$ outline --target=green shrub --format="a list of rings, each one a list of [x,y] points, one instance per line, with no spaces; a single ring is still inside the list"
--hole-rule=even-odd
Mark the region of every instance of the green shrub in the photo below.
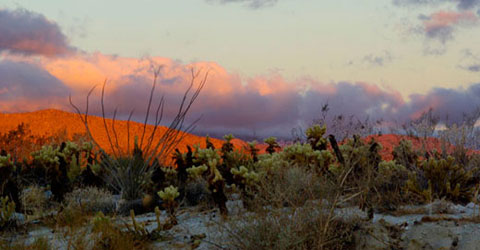
[[[451,156],[446,159],[439,159],[441,160],[432,159],[424,161],[421,168],[411,174],[407,183],[407,190],[426,202],[432,201],[434,199],[440,199],[444,198],[451,201],[466,204],[472,200],[475,188],[475,182],[473,178],[473,170],[467,170],[463,165],[455,163],[455,159]]]
[[[4,197],[0,198],[0,229],[4,229],[9,227],[15,224],[15,221],[14,216],[16,204],[12,201],[10,201],[8,197]]]

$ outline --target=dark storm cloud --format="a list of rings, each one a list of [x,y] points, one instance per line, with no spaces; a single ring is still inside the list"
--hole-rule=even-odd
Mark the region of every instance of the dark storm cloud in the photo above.
[[[67,38],[62,32],[59,26],[55,23],[46,19],[43,15],[23,9],[10,10],[6,9],[0,9],[0,51],[6,51],[13,54],[55,56],[65,54],[73,50],[68,44]]]
[[[0,62],[0,98],[4,101],[14,101],[18,99],[30,100],[33,101],[43,99],[48,100],[49,98],[68,97],[69,92],[69,88],[65,86],[62,82],[40,67],[27,63],[4,60]]]

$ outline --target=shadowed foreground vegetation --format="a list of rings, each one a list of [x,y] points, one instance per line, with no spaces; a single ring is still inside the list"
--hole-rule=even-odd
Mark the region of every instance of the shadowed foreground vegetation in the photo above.
[[[153,160],[139,147],[137,138],[131,151],[112,158],[84,136],[77,136],[73,141],[60,136],[48,138],[37,138],[29,134],[28,127],[22,125],[0,137],[2,148],[0,159],[0,211],[1,247],[7,249],[55,249],[60,245],[69,249],[144,249],[155,248],[155,244],[174,238],[170,230],[178,224],[178,214],[194,207],[197,214],[203,211],[217,211],[221,218],[216,228],[223,236],[222,241],[214,242],[201,235],[191,235],[190,248],[207,244],[207,248],[260,249],[353,249],[359,244],[358,233],[365,232],[374,213],[397,213],[401,206],[426,204],[439,199],[462,205],[478,202],[479,156],[458,145],[454,147],[415,149],[411,141],[401,140],[394,148],[389,161],[383,160],[380,152],[383,146],[372,138],[365,139],[355,135],[339,143],[333,135],[326,136],[326,126],[314,125],[306,130],[304,140],[281,147],[273,137],[265,139],[266,153],[259,154],[256,142],[248,143],[242,150],[232,144],[233,136],[226,135],[222,145],[216,148],[207,137],[203,147],[192,145],[184,152],[177,150],[168,156],[172,161]],[[55,240],[39,237],[26,241],[18,240],[19,235],[27,233],[38,227],[50,228],[61,235]],[[350,206],[359,207],[368,217],[354,219],[338,216],[336,210]],[[153,226],[137,221],[139,215],[150,213],[157,218]],[[240,213],[232,213],[227,204],[234,200],[241,203],[244,208]],[[396,242],[389,242],[388,248],[399,247]],[[167,165],[160,162],[172,162]]]

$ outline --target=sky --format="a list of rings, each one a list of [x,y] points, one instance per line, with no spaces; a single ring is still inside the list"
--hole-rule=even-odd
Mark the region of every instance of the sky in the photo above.
[[[400,122],[415,118],[432,107],[438,116],[458,120],[466,113],[472,112],[480,103],[480,0],[200,0],[74,1],[54,0],[4,0],[0,5],[0,112],[22,112],[48,108],[57,108],[71,111],[68,96],[81,105],[89,88],[107,79],[107,99],[112,108],[118,106],[124,116],[134,108],[140,118],[153,78],[152,67],[160,67],[158,95],[166,94],[168,114],[173,114],[179,99],[191,80],[190,70],[209,72],[207,83],[192,111],[192,116],[203,116],[197,127],[204,133],[231,132],[235,134],[287,135],[294,126],[304,126],[319,116],[322,105],[328,103],[333,113]]]

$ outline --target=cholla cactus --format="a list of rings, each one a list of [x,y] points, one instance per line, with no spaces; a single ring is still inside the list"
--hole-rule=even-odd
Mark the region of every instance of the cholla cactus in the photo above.
[[[235,178],[239,179],[242,184],[245,185],[251,185],[259,181],[259,177],[260,175],[254,171],[250,171],[244,166],[240,166],[238,169],[236,168],[231,169],[231,173],[233,174]]]
[[[231,134],[227,134],[229,135],[226,135],[223,137],[226,142],[230,143],[232,139],[236,138]]]
[[[162,198],[163,201],[170,201],[170,202],[175,200],[179,195],[178,188],[177,188],[172,185],[169,185],[171,186],[165,188],[163,191],[159,191],[158,194],[160,198]]]
[[[90,152],[93,148],[94,146],[92,142],[83,142],[83,143],[80,150],[84,151],[85,152]]]
[[[175,187],[171,185],[172,186],[167,187],[162,191],[160,191],[157,193],[159,196],[163,201],[163,205],[168,212],[171,217],[172,221],[176,221],[175,214],[175,209],[178,205],[175,199],[181,194],[178,192],[178,188]]]
[[[166,178],[169,179],[174,179],[177,175],[177,170],[171,167],[161,167],[161,171],[164,173]]]
[[[255,141],[249,142],[248,141],[248,146],[247,148],[251,155],[254,162],[257,162],[258,160],[258,155],[259,149],[255,146],[257,145],[257,141],[253,140]]]
[[[379,167],[378,165],[378,170],[380,174],[385,174],[389,172],[396,171],[406,171],[406,169],[403,165],[399,164],[397,164],[395,160],[391,161],[384,161],[380,162]]]
[[[264,154],[259,156],[259,161],[255,163],[255,168],[259,170],[260,170],[261,173],[267,173],[272,171],[276,171],[289,165],[289,161],[285,160],[282,153],[275,153],[271,154]]]
[[[210,138],[207,134],[206,139],[206,148],[209,149],[215,149],[215,148],[214,144],[210,141]]]
[[[203,164],[204,165],[196,166],[192,167],[186,170],[189,175],[190,178],[192,179],[196,179],[201,177],[208,169],[207,165]]]
[[[56,166],[60,164],[59,160],[59,147],[54,147],[50,145],[46,146],[42,146],[42,148],[38,151],[32,152],[31,155],[33,156],[34,160],[46,166],[50,166],[52,165]]]
[[[326,150],[327,148],[327,140],[323,137],[326,132],[326,126],[315,125],[307,129],[306,133],[307,139],[310,144],[314,150]]]
[[[436,198],[440,199],[445,198],[455,202],[466,203],[470,202],[473,196],[475,187],[473,179],[473,174],[471,170],[466,170],[464,166],[456,163],[454,157],[447,157],[449,158],[439,160],[431,159],[427,161],[424,161],[420,172],[411,175],[407,183],[407,190],[419,195],[425,199],[426,202]]]
[[[264,142],[269,145],[268,146],[266,150],[267,153],[271,154],[275,153],[277,148],[281,148],[280,147],[277,142],[275,137],[270,137],[266,139],[265,138]]]
[[[219,162],[221,158],[218,152],[218,150],[212,149],[204,149],[196,148],[195,152],[195,156],[194,163],[197,165],[208,164],[209,161],[215,159]]]
[[[9,154],[6,156],[0,156],[0,167],[9,167],[13,166],[13,164],[11,160],[11,155]]]
[[[226,141],[222,146],[221,150],[223,154],[225,154],[229,152],[233,151],[234,147],[232,143],[231,142],[232,139],[234,139],[234,136],[232,134],[228,134],[223,137],[225,140]]]
[[[331,152],[327,150],[314,150],[310,144],[303,144],[297,143],[284,148],[281,154],[283,158],[291,164],[303,167],[316,167],[322,170],[326,170],[329,166],[334,160],[334,158]]]
[[[80,152],[81,148],[74,142],[69,141],[65,142],[65,146],[62,151],[61,153],[64,158],[67,158],[76,154],[79,152]]]

